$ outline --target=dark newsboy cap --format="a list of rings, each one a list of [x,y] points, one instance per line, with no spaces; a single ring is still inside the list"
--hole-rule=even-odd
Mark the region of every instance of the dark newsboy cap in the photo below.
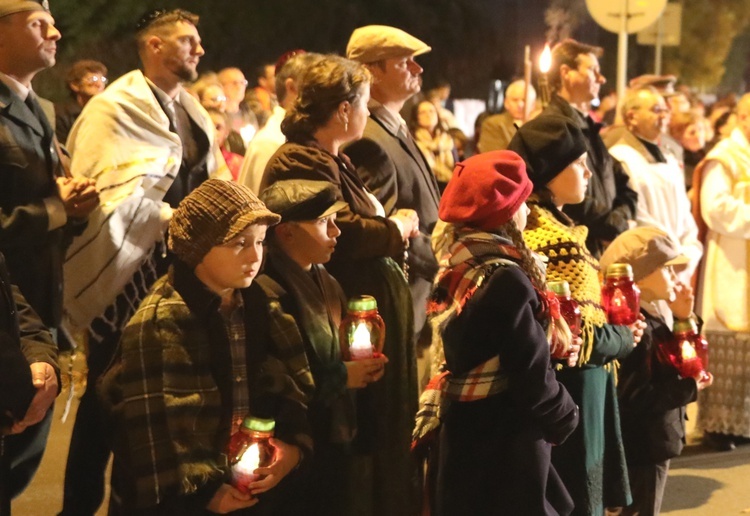
[[[49,7],[48,0],[0,0],[0,18],[16,13],[30,11],[44,11],[49,12]]]
[[[324,181],[300,180],[284,180],[274,183],[263,191],[260,198],[270,210],[282,216],[282,222],[314,220],[337,212],[346,207],[347,203],[338,199],[336,187],[332,184]]]

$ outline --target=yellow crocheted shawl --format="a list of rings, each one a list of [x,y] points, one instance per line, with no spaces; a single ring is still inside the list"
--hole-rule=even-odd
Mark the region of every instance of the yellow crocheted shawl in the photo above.
[[[590,254],[585,244],[588,230],[585,226],[567,225],[548,209],[530,199],[529,206],[531,211],[523,235],[526,244],[534,251],[548,258],[547,281],[557,281],[564,280],[569,283],[572,297],[579,304],[582,315],[582,346],[579,356],[578,367],[589,362],[593,348],[594,328],[603,326],[607,321],[606,314],[601,303],[601,289],[598,272],[600,263]]]

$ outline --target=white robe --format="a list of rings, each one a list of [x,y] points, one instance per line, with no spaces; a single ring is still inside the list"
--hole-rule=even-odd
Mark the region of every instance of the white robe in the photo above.
[[[123,76],[111,84],[105,91],[91,99],[72,128],[67,143],[72,158],[71,174],[95,179],[102,203],[91,215],[85,232],[74,240],[68,251],[64,269],[65,278],[64,305],[69,320],[74,326],[86,327],[110,305],[124,288],[141,265],[149,258],[156,243],[162,240],[171,216],[171,207],[162,200],[179,171],[182,157],[182,145],[178,135],[170,131],[170,121],[157,101],[142,72],[135,70]],[[229,180],[231,176],[218,147],[214,143],[214,126],[208,114],[190,94],[181,88],[178,99],[188,114],[207,135],[211,146],[207,159],[208,176]]]

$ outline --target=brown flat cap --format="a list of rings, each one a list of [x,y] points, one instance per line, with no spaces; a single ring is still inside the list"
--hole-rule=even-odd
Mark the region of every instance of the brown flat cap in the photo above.
[[[665,75],[645,74],[629,80],[629,88],[635,89],[650,86],[655,88],[662,96],[670,96],[675,94],[674,86],[677,79],[675,75]]]
[[[168,244],[169,248],[178,258],[192,267],[197,266],[212,247],[220,245],[231,240],[251,224],[275,225],[280,221],[280,216],[268,210],[263,202],[248,188],[235,182],[209,178],[182,200],[174,212],[170,222]]]
[[[0,18],[16,13],[30,11],[43,11],[50,12],[48,0],[0,0]]]
[[[355,29],[351,36],[347,46],[346,54],[348,58],[365,64],[391,58],[420,55],[432,51],[430,46],[400,29],[382,25],[370,25]]]
[[[663,230],[650,226],[642,226],[622,232],[607,248],[600,259],[600,265],[603,271],[612,263],[625,263],[631,265],[635,282],[639,281],[663,266],[668,265],[680,266],[688,263],[689,259],[681,253],[680,246]]]

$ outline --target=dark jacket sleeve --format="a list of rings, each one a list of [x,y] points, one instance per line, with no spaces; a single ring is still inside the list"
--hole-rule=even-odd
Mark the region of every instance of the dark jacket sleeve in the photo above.
[[[622,359],[631,353],[635,346],[632,332],[627,326],[621,326],[606,324],[601,327],[594,327],[594,344],[590,358],[586,366],[597,367],[601,366],[615,359]]]
[[[21,348],[29,363],[38,362],[45,362],[51,364],[59,378],[59,368],[57,360],[58,351],[57,346],[54,342],[50,333],[34,310],[26,301],[18,288],[14,285],[12,288],[14,298],[18,313],[21,344]]]
[[[398,174],[394,163],[388,155],[383,147],[374,140],[366,136],[346,146],[345,152],[356,165],[357,174],[364,182],[370,190],[383,205],[386,214],[390,214],[396,211],[396,205],[398,197]]]

